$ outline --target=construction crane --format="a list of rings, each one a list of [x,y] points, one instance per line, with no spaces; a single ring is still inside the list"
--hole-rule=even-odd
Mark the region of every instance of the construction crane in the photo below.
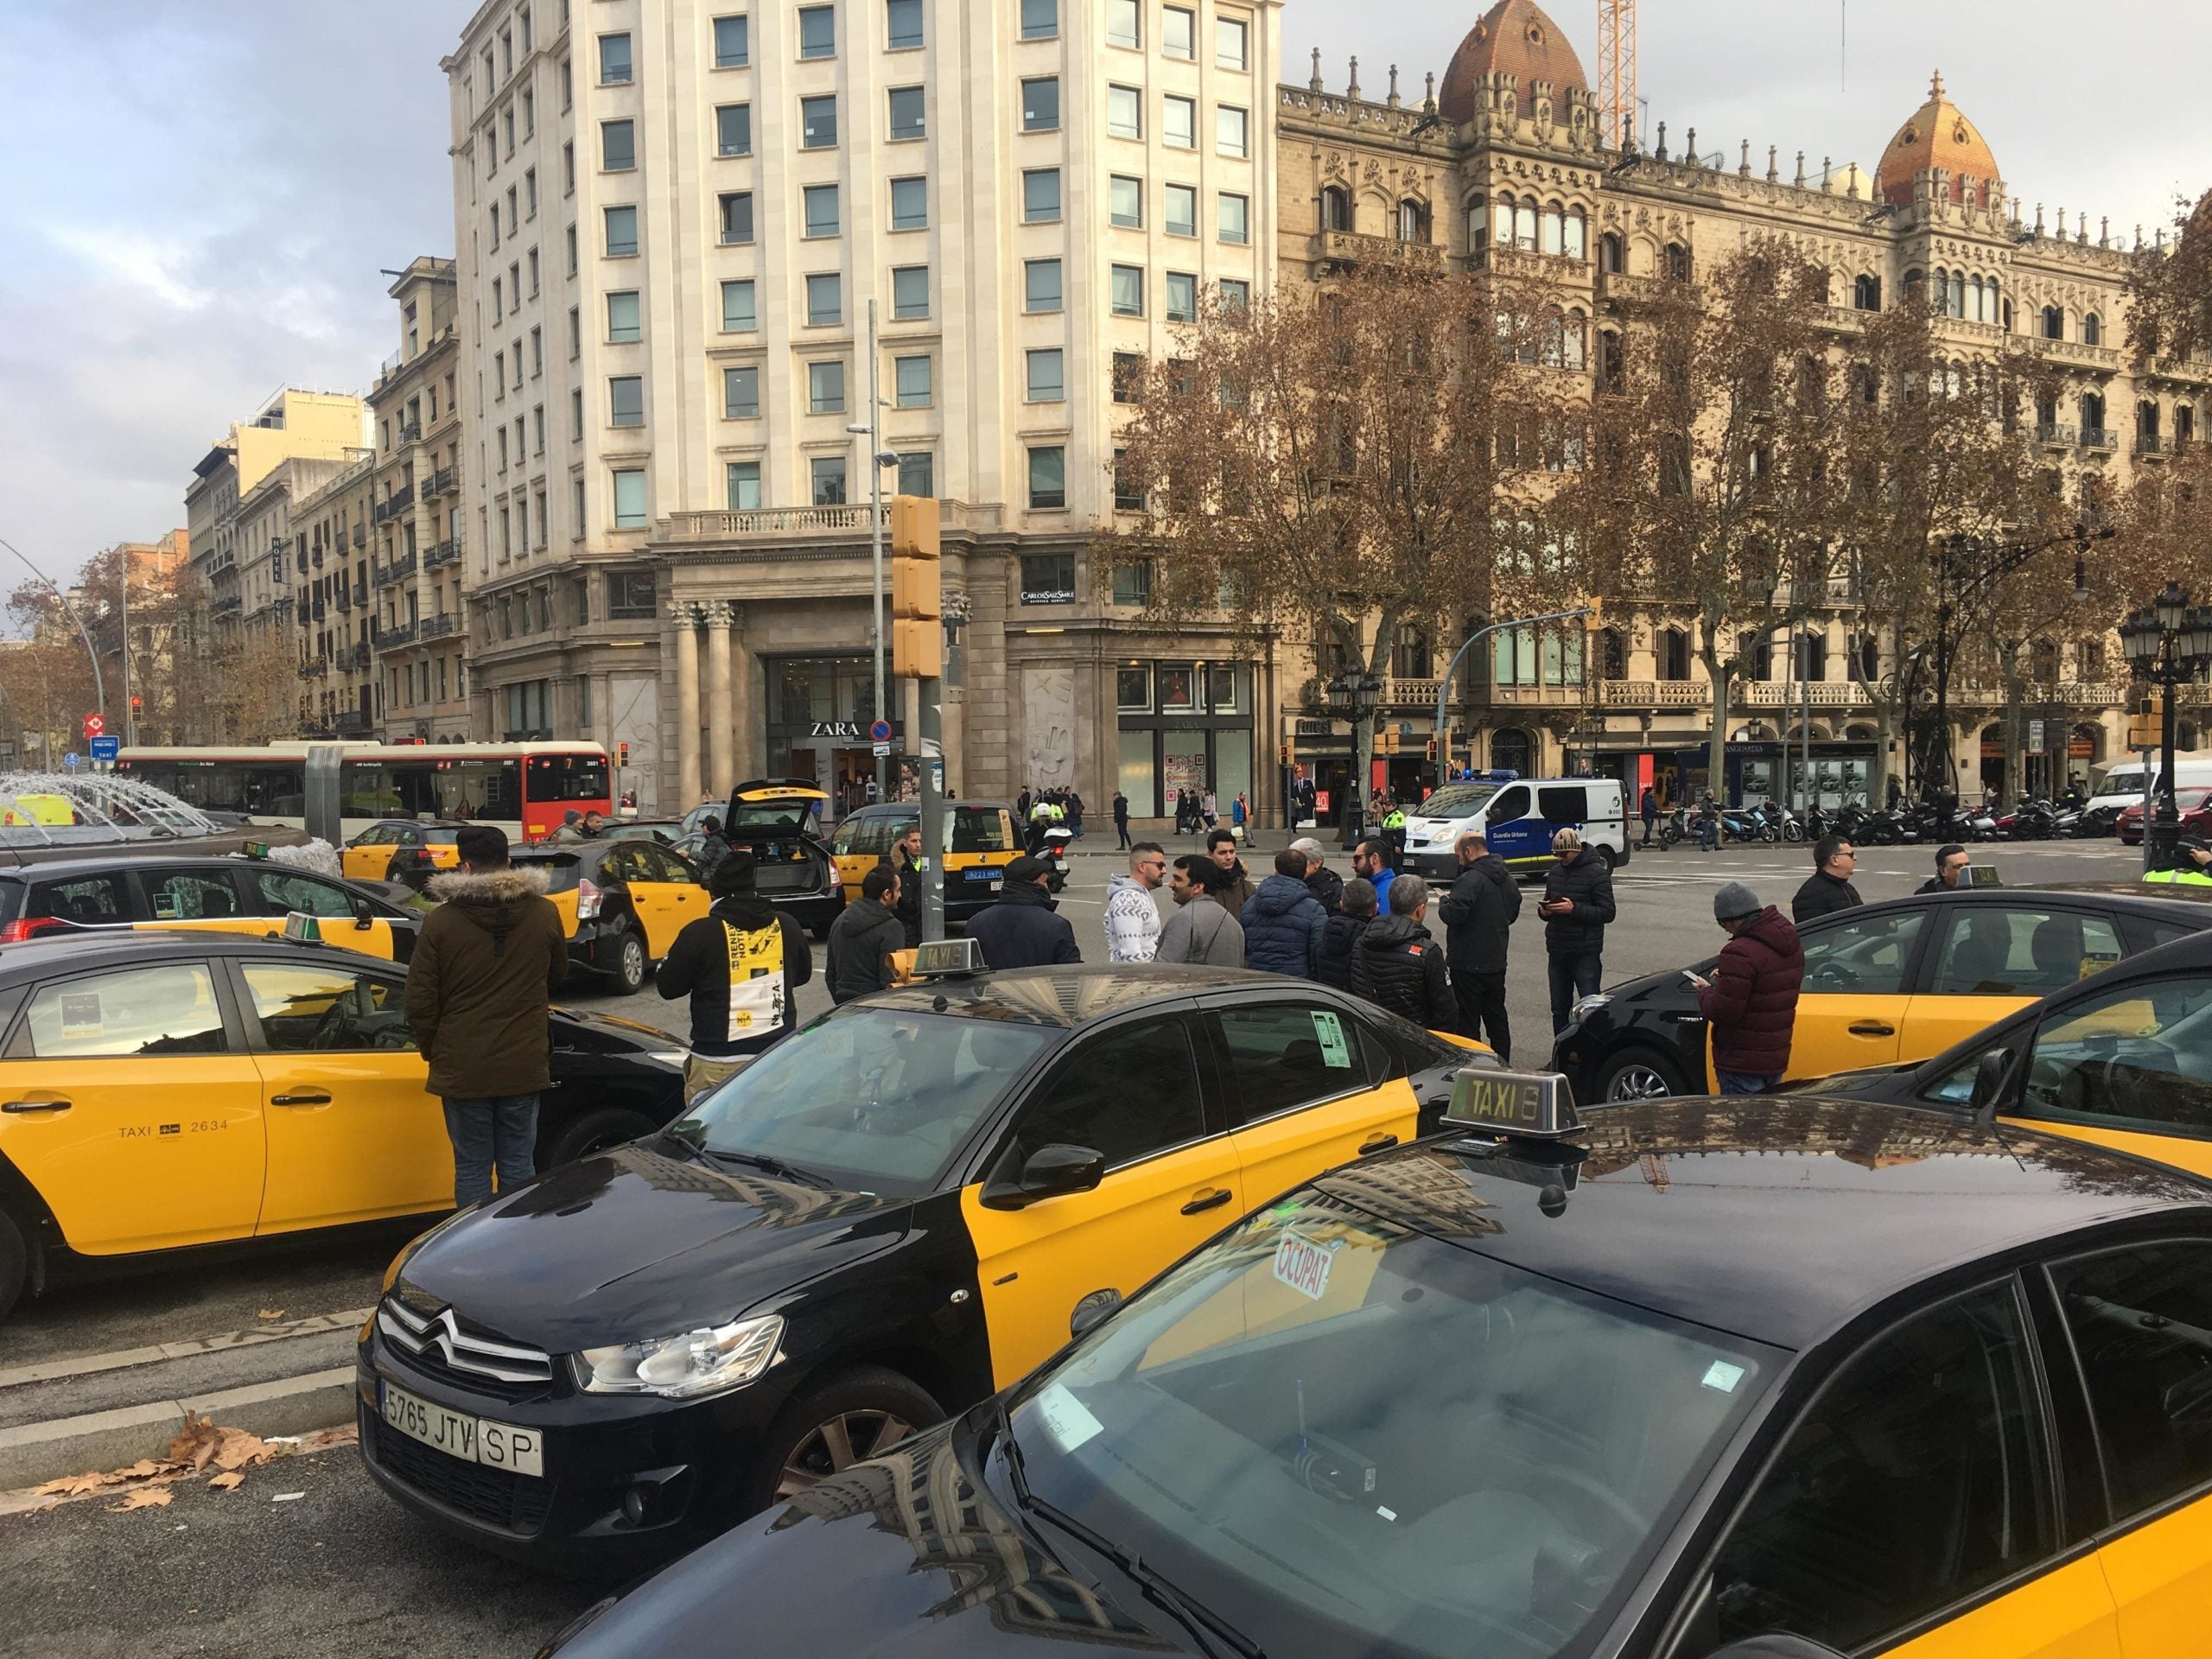
[[[1634,137],[1638,118],[1637,0],[1599,0],[1599,118],[1605,145],[1618,148]]]

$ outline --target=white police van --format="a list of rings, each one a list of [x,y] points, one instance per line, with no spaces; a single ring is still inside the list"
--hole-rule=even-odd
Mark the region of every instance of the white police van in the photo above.
[[[1416,807],[1408,808],[1404,868],[1431,880],[1451,881],[1457,874],[1456,842],[1459,835],[1473,829],[1483,831],[1489,849],[1517,871],[1540,871],[1552,865],[1552,837],[1560,829],[1572,828],[1611,867],[1627,862],[1631,856],[1623,785],[1617,780],[1596,778],[1535,779],[1503,770],[1443,785]]]

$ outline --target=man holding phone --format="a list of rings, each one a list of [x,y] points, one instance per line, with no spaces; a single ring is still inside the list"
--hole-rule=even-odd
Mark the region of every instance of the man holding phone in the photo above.
[[[1729,882],[1717,893],[1714,903],[1715,920],[1729,935],[1710,981],[1692,972],[1685,976],[1698,989],[1699,1009],[1708,1025],[1713,1066],[1722,1096],[1758,1095],[1776,1086],[1787,1067],[1804,969],[1804,954],[1796,926],[1742,882]]]
[[[1605,929],[1617,916],[1610,868],[1598,852],[1585,846],[1577,830],[1561,828],[1552,840],[1555,866],[1547,875],[1544,898],[1537,909],[1545,924],[1554,1032],[1565,1028],[1577,998],[1599,989]]]

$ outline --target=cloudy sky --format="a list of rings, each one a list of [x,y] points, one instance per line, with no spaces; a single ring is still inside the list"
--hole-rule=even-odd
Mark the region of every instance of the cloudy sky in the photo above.
[[[359,391],[397,340],[384,268],[452,247],[446,104],[438,62],[472,9],[471,0],[0,0],[0,135],[16,163],[0,176],[0,534],[53,573],[70,572],[93,550],[181,524],[184,483],[208,442],[286,384]],[[1780,145],[1786,171],[1797,150],[1871,165],[1941,68],[1953,96],[1981,128],[2023,202],[2110,215],[2116,236],[2168,220],[2175,193],[2212,187],[2212,130],[2202,121],[2204,66],[2212,60],[2212,10],[2194,0],[1848,0],[1848,55],[1839,37],[1847,0],[1652,0],[1643,9],[1643,95],[1676,145],[1694,124],[1702,149]],[[1354,52],[1367,95],[1381,97],[1395,61],[1409,98],[1444,64],[1482,6],[1468,0],[1287,0],[1284,27],[1287,78],[1302,84],[1319,45],[1327,87],[1341,91]],[[1553,11],[1594,74],[1594,0],[1564,0]]]

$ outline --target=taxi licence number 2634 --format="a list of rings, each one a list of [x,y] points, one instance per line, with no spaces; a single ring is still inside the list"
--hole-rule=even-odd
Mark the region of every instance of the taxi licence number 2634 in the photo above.
[[[384,1421],[397,1431],[457,1459],[521,1475],[543,1477],[543,1444],[537,1431],[474,1417],[441,1408],[384,1382],[381,1407]]]

